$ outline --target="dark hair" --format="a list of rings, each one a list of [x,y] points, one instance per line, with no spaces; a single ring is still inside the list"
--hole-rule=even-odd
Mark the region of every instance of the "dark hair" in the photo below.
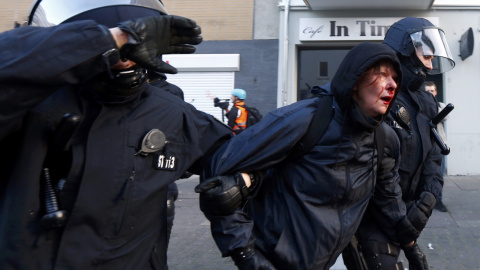
[[[372,70],[379,70],[380,66],[384,65],[389,66],[398,73],[399,71],[395,69],[396,65],[396,64],[393,60],[389,59],[381,59],[373,64],[367,69],[363,72],[357,81],[357,83],[362,82],[366,77]],[[397,74],[397,78],[394,78],[395,81],[397,85],[400,85],[400,74]],[[372,83],[376,81],[376,79],[372,82]]]
[[[424,84],[424,91],[426,87],[428,86],[432,86],[436,89],[434,90],[437,91],[437,88],[435,83],[431,81],[426,81]]]

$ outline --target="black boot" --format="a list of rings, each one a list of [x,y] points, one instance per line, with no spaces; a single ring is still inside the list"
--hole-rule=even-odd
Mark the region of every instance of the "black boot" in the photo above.
[[[442,200],[437,200],[437,201],[434,208],[439,211],[442,212],[446,212],[448,211],[447,207],[443,204]]]

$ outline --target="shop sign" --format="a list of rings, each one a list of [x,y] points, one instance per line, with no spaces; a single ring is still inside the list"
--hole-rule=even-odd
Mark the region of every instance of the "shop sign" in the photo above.
[[[355,40],[359,40],[363,41],[370,40],[383,40],[386,32],[393,23],[403,18],[404,17],[388,17],[384,18],[375,17],[371,18],[300,18],[299,25],[299,41],[332,41]],[[434,25],[438,25],[438,17],[427,17]]]

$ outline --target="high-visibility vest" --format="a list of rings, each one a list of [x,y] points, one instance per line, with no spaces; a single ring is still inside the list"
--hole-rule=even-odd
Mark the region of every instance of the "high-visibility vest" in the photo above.
[[[241,131],[245,129],[246,129],[247,119],[247,111],[244,106],[245,106],[245,104],[242,100],[242,102],[238,102],[233,105],[240,111],[240,116],[236,118],[235,122],[235,126],[233,127],[233,131]]]

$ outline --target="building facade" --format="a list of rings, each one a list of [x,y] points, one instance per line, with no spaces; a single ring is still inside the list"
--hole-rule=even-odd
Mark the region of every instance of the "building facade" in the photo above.
[[[480,92],[476,88],[480,83],[479,45],[473,42],[470,57],[460,56],[465,43],[458,42],[468,34],[473,41],[479,37],[480,25],[480,8],[478,4],[464,4],[460,1],[436,0],[407,0],[403,1],[385,0],[380,5],[378,1],[267,0],[199,0],[195,1],[177,0],[163,0],[165,5],[171,14],[193,18],[202,28],[204,42],[197,46],[197,52],[192,55],[165,55],[164,59],[179,69],[179,74],[168,75],[169,81],[178,85],[185,91],[185,99],[193,105],[222,119],[221,109],[213,106],[213,98],[229,99],[232,88],[244,88],[247,92],[247,104],[257,107],[262,114],[305,98],[310,87],[328,82],[348,50],[362,41],[381,42],[388,27],[396,21],[406,16],[425,17],[443,29],[456,64],[454,69],[444,74],[428,77],[427,80],[434,81],[439,89],[438,100],[455,106],[446,124],[448,143],[451,151],[447,158],[447,173],[451,175],[480,175],[480,126],[473,121],[480,113],[480,106],[476,106],[480,97]],[[0,0],[2,8],[0,15],[0,30],[5,31],[24,21],[32,2],[23,0],[11,1]]]
[[[480,55],[478,42],[471,44],[472,54],[466,58],[461,56],[461,46],[466,46],[460,40],[470,34],[473,40],[479,38],[480,9],[479,5],[432,5],[433,1],[426,8],[412,9],[384,9],[372,5],[368,10],[360,5],[371,2],[369,1],[354,3],[349,6],[312,10],[311,6],[325,2],[317,0],[293,1],[281,1],[279,47],[279,73],[277,96],[277,105],[282,106],[304,98],[310,86],[327,82],[331,79],[343,57],[350,48],[363,41],[381,42],[388,27],[399,19],[409,16],[427,18],[445,31],[447,40],[456,65],[454,69],[443,74],[434,76],[428,76],[427,80],[434,81],[439,89],[438,100],[447,103],[452,103],[455,107],[446,123],[447,140],[452,152],[446,157],[447,164],[446,168],[449,175],[480,175],[480,166],[476,165],[480,162],[480,126],[472,120],[480,115],[480,109],[477,104],[480,94],[476,86],[480,84]],[[384,6],[390,2],[394,5],[393,1],[383,1]],[[406,4],[405,7],[412,7]]]
[[[241,88],[247,91],[246,105],[258,108],[263,115],[276,108],[278,55],[278,28],[279,9],[277,0],[200,0],[196,1],[178,0],[164,0],[163,2],[170,13],[194,19],[202,28],[202,34],[204,41],[198,46],[195,54],[186,56],[168,55],[163,57],[180,70],[178,74],[168,76],[169,81],[178,85],[184,89],[186,101],[226,122],[221,109],[213,106],[213,98],[230,99],[232,89]]]

